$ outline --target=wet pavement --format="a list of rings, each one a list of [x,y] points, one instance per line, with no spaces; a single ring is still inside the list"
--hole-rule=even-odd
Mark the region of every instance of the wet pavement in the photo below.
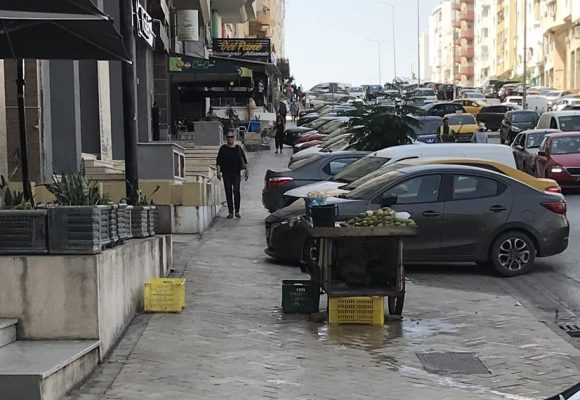
[[[542,284],[569,282],[565,287],[573,298],[576,272],[571,261],[552,259],[543,262],[528,276],[509,279],[495,278],[480,268],[460,266],[423,266],[410,269],[403,321],[387,321],[384,327],[356,326],[329,326],[298,315],[285,316],[281,312],[281,280],[286,279],[307,279],[296,266],[277,264],[264,255],[263,219],[267,214],[261,205],[261,190],[265,168],[284,168],[290,155],[276,156],[269,152],[251,154],[252,177],[243,187],[242,220],[219,219],[203,238],[176,237],[176,259],[184,261],[184,276],[187,280],[187,307],[181,314],[162,314],[138,317],[117,349],[86,384],[68,398],[77,400],[206,399],[501,399],[542,399],[580,381],[580,372],[575,363],[580,357],[580,353],[572,344],[573,340],[557,334],[550,328],[554,321],[553,301],[559,304],[557,296]],[[487,373],[428,373],[416,354],[432,352],[444,353],[451,358],[456,353],[470,353],[483,364]],[[535,307],[534,302],[546,303],[545,309]]]

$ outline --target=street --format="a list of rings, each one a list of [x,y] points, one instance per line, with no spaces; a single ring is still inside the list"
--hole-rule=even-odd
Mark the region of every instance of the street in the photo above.
[[[330,326],[299,315],[282,315],[280,304],[282,279],[308,279],[297,266],[277,263],[264,255],[263,221],[267,213],[261,206],[262,177],[266,168],[284,168],[292,151],[288,149],[281,157],[270,152],[251,153],[251,178],[242,188],[242,217],[241,221],[225,219],[225,209],[208,233],[199,240],[177,235],[174,240],[177,274],[187,278],[187,306],[181,314],[142,315],[136,319],[117,348],[87,383],[69,396],[69,400],[206,399],[212,398],[263,399],[419,399],[430,398],[453,399],[542,399],[578,382],[580,358],[580,341],[561,333],[554,320],[571,317],[580,303],[579,275],[573,270],[579,252],[573,247],[561,256],[540,261],[529,275],[507,278],[494,277],[487,269],[469,265],[426,265],[409,267],[406,303],[402,321],[389,321],[382,327],[360,326]],[[428,372],[419,360],[418,355],[433,351],[449,355],[473,352],[488,372],[471,374],[461,372],[450,375]],[[569,199],[573,244],[578,236],[580,197],[572,195]]]

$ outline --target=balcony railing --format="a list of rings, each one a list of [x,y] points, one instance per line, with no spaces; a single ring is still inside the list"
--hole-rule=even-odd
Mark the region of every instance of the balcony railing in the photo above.
[[[460,74],[463,75],[470,77],[474,75],[474,67],[473,65],[469,65],[467,66],[462,66],[460,69]]]
[[[473,39],[474,37],[474,30],[473,28],[469,28],[467,29],[461,29],[460,34],[460,38],[469,39]]]
[[[461,4],[459,0],[453,0],[452,4],[452,8],[453,10],[457,10],[457,11],[461,10]]]
[[[464,21],[468,21],[470,22],[474,21],[474,11],[472,10],[464,10],[466,11],[462,11],[460,15],[460,19]]]
[[[474,48],[472,47],[468,47],[466,48],[462,48],[460,52],[460,56],[463,57],[467,58],[469,59],[474,57]]]

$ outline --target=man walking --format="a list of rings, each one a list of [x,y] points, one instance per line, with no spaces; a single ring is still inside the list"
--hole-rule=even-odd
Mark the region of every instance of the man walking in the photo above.
[[[230,219],[234,217],[234,212],[237,219],[241,218],[240,212],[240,204],[241,200],[240,191],[240,174],[241,170],[245,170],[244,179],[247,181],[249,177],[248,163],[243,149],[238,145],[236,145],[234,132],[230,131],[226,134],[227,143],[220,147],[216,161],[217,169],[217,176],[219,180],[223,179],[227,203],[229,212],[227,218]]]

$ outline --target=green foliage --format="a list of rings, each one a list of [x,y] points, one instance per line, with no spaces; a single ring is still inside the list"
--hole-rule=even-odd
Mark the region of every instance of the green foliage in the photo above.
[[[155,204],[152,198],[156,192],[157,193],[160,189],[159,184],[148,196],[144,194],[142,190],[138,190],[133,190],[137,195],[137,199],[132,199],[128,197],[121,200],[134,206],[151,206]],[[130,186],[134,189],[134,186],[129,183]]]
[[[97,182],[88,179],[84,176],[78,173],[63,174],[60,179],[53,175],[53,184],[46,185],[47,189],[55,196],[56,204],[63,205],[80,206],[84,205],[89,206],[108,204],[111,200],[107,194],[101,194],[100,188]]]
[[[393,107],[386,107],[382,105],[355,105],[356,109],[346,114],[351,117],[349,123],[350,131],[352,135],[351,143],[356,149],[370,151],[376,151],[385,148],[399,145],[410,144],[416,135],[416,130],[420,129],[420,124],[412,115],[418,115],[422,113],[421,109],[412,106],[404,105],[397,105]]]
[[[0,209],[27,210],[32,209],[30,202],[24,200],[24,195],[22,191],[12,190],[9,188],[4,176],[0,176]]]

